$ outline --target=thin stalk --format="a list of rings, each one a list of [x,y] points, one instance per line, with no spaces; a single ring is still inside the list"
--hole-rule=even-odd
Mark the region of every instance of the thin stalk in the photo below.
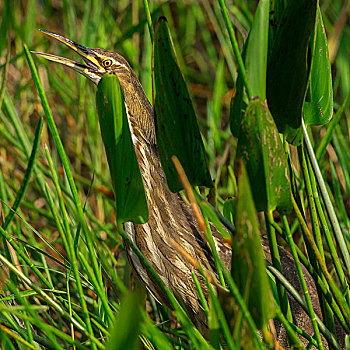
[[[74,259],[70,252],[69,245],[69,236],[72,237],[72,233],[71,232],[66,208],[60,185],[59,184],[58,178],[55,168],[54,170],[54,165],[47,145],[44,145],[46,157],[51,174],[51,178],[53,182],[55,189],[60,209],[63,221],[62,233],[63,233],[62,237],[63,241],[67,243],[66,250],[68,254],[68,258],[72,264]],[[61,224],[58,225],[61,227]],[[52,214],[55,216],[56,214]]]
[[[288,241],[298,274],[300,282],[304,295],[307,306],[308,311],[312,324],[314,331],[314,335],[318,344],[319,349],[324,349],[321,338],[317,322],[316,321],[315,315],[307,287],[304,276],[302,270],[300,262],[291,233],[289,229],[289,225],[287,219],[287,218],[284,214],[282,217],[284,228],[286,232],[287,241]]]
[[[8,334],[11,338],[15,339],[19,342],[26,346],[28,349],[37,350],[37,347],[31,344],[27,341],[22,338],[16,333],[10,330],[4,326],[2,325],[0,325],[0,330],[5,333]]]
[[[64,247],[66,252],[68,252],[68,244],[66,234],[64,229],[62,225],[53,201],[48,184],[45,184],[45,193],[46,199],[54,219],[55,224],[56,222],[56,227],[63,242]]]
[[[15,273],[18,277],[38,294],[41,298],[61,315],[71,322],[73,322],[76,327],[86,335],[86,330],[83,325],[79,323],[73,318],[55,301],[41,289],[38,287],[12,264],[3,256],[0,253],[0,260],[4,265]],[[99,342],[94,336],[89,339],[94,340],[94,342]]]
[[[104,290],[99,288],[99,285],[97,280],[93,273],[93,272],[89,265],[84,256],[80,251],[78,257],[78,258],[88,275],[91,282],[94,286],[96,289],[96,293],[99,297],[104,308],[107,316],[108,316],[107,323],[110,327],[112,325],[114,318],[114,316],[108,303],[108,299],[107,298]]]
[[[277,309],[276,318],[278,320],[283,324],[286,329],[289,338],[292,340],[293,344],[293,349],[298,348],[303,349],[304,347],[297,335],[296,335],[293,323],[288,321],[279,307],[279,305],[276,305]],[[302,332],[297,332],[299,333],[306,338],[307,336],[313,339],[304,332],[300,330]],[[317,345],[317,341],[314,341],[316,345]]]
[[[209,310],[208,305],[206,300],[204,294],[197,277],[193,271],[192,270],[191,274],[194,281],[199,298],[201,302],[201,304],[206,315],[208,318]]]
[[[327,126],[326,132],[324,136],[322,137],[319,145],[316,152],[316,158],[318,162],[320,162],[326,152],[327,146],[330,142],[333,134],[334,129],[338,123],[340,119],[348,101],[350,94],[348,95],[347,95],[342,104],[334,116],[331,121]]]
[[[208,280],[209,279],[204,276],[208,289],[211,300],[219,321],[221,325],[222,333],[223,331],[224,339],[226,340],[228,348],[232,350],[237,349],[233,341],[229,326],[228,325],[227,321],[220,303],[212,285],[211,285]]]
[[[246,319],[247,323],[251,330],[254,337],[259,345],[259,348],[262,349],[264,348],[263,344],[262,344],[258,334],[256,325],[241,294],[230,273],[224,265],[221,259],[219,261],[220,265],[221,263],[221,268],[230,293],[235,299],[242,312],[244,318]]]
[[[48,103],[38,75],[36,68],[26,45],[24,45],[24,49],[29,66],[44,109],[46,120],[58,151],[70,186],[78,214],[79,221],[83,228],[86,238],[88,248],[93,268],[96,276],[99,276],[99,270],[95,253],[92,241],[91,233],[87,226],[81,204],[74,181],[70,168],[69,160],[64,149],[60,138]],[[78,292],[89,336],[90,339],[94,338],[93,332],[87,307],[84,293],[82,288],[81,281],[75,255],[73,241],[71,235],[67,235],[72,261],[71,259],[74,274],[76,279]],[[96,344],[93,340],[91,344],[93,350],[96,350]]]
[[[40,140],[40,137],[43,125],[43,120],[44,119],[40,118],[35,132],[35,136],[31,152],[27,166],[21,186],[17,193],[17,195],[12,207],[5,219],[5,221],[1,227],[6,231],[16,212],[20,204],[26,190],[28,186],[34,165],[37,153]],[[8,259],[11,261],[11,256],[6,242],[4,242],[4,248]],[[15,278],[11,272],[11,279]]]
[[[3,104],[2,108],[4,108],[15,130],[16,134],[17,137],[26,157],[29,158],[31,145],[27,135],[24,129],[15,107],[10,97],[6,88],[5,87],[5,91],[3,100]]]
[[[44,119],[40,118],[35,132],[35,136],[31,153],[29,159],[28,163],[21,186],[17,194],[16,198],[12,207],[8,215],[6,216],[4,224],[2,226],[3,229],[6,230],[14,216],[18,208],[26,190],[30,180],[36,157],[38,151],[41,133],[43,125],[43,120]]]
[[[315,181],[314,175],[310,171],[311,177],[311,183],[313,191],[316,195],[314,196],[318,214],[320,219],[327,243],[332,260],[344,293],[347,300],[348,304],[350,304],[350,295],[349,286],[346,279],[335,245],[334,245],[332,236],[328,226],[328,223],[325,216],[324,211],[322,207],[320,199],[317,192],[317,185]]]
[[[304,179],[306,186],[306,190],[308,198],[308,201],[311,218],[312,227],[315,240],[315,242],[320,252],[322,258],[324,259],[324,252],[321,234],[317,213],[316,206],[312,189],[311,181],[307,164],[304,148],[301,148],[301,159],[300,161]]]
[[[275,231],[272,225],[273,220],[272,211],[265,214],[266,227],[268,235],[267,234],[269,244],[272,262],[273,266],[275,266],[277,270],[282,273],[282,269],[278,247]],[[289,322],[292,322],[293,320],[289,303],[287,295],[285,290],[282,284],[278,281],[276,281],[277,291],[278,292],[279,304],[284,315],[285,315]]]
[[[330,169],[331,167],[332,180],[335,202],[338,206],[339,211],[342,217],[343,221],[346,226],[348,234],[350,231],[350,218],[347,213],[347,211],[345,207],[345,202],[346,204],[347,197],[344,198],[339,181],[338,175],[334,165],[332,161],[330,160],[329,159]],[[349,248],[349,244],[348,242],[348,246]]]
[[[267,268],[270,273],[274,275],[273,276],[281,281],[288,292],[298,303],[303,309],[307,314],[308,310],[305,302],[295,289],[285,277],[274,267],[268,262],[267,263]],[[321,320],[317,315],[315,315],[316,319],[317,322],[320,330],[327,340],[327,341],[333,345],[336,349],[341,350],[341,349],[337,341],[333,335],[326,327]]]
[[[350,276],[350,255],[345,242],[344,237],[339,224],[338,220],[327,189],[316,159],[306,128],[304,121],[302,119],[302,126],[305,143],[307,150],[314,172],[321,193],[326,209],[327,213],[331,223],[341,254],[345,264],[348,276]]]
[[[315,238],[315,242],[320,252],[322,258],[325,262],[325,258],[321,233],[315,200],[315,196],[318,196],[317,192],[313,192],[313,188],[316,188],[315,180],[313,174],[309,172],[311,168],[310,162],[306,158],[305,151],[303,147],[301,149],[301,166],[304,179],[306,186],[306,190],[308,198],[309,208],[312,223],[313,233]],[[334,322],[333,313],[329,305],[326,300],[323,296],[318,285],[316,286],[320,300],[320,304],[324,321],[329,327],[334,334],[335,332],[335,326]],[[326,283],[325,275],[320,274],[318,263],[316,265],[318,272],[321,276],[322,280]],[[312,181],[314,183],[312,186]]]
[[[0,110],[1,110],[3,98],[4,97],[6,82],[8,69],[10,58],[11,47],[10,46],[10,41],[7,48],[7,52],[5,64],[3,73],[3,77],[0,89]]]
[[[146,12],[146,17],[150,34],[151,40],[151,42],[153,42],[154,34],[154,30],[152,22],[152,20],[149,7],[148,2],[147,0],[143,0],[144,7]]]
[[[39,336],[34,333],[33,335],[34,341],[41,345],[50,350],[55,350],[58,348],[55,346],[49,341],[40,336]],[[6,323],[2,320],[0,320],[0,324],[2,324],[2,326],[5,326],[10,329],[15,330],[18,332],[18,330],[14,328],[11,324]],[[20,328],[20,331],[25,332],[25,329]],[[85,347],[84,349],[86,349]]]
[[[225,282],[220,265],[218,261],[220,258],[217,251],[209,222],[206,216],[203,215],[207,229],[207,233],[205,235],[210,247],[211,251],[212,252],[216,268],[217,268],[217,272],[219,279],[220,283],[224,288],[225,286]]]
[[[30,307],[28,300],[20,294],[18,289],[10,282],[8,285],[10,290],[15,296],[19,304],[24,305],[25,308],[24,313],[26,316],[28,311],[31,315],[35,314],[35,312],[32,307]],[[29,342],[33,345],[33,335],[32,328],[29,321],[25,318],[24,320],[24,324],[27,332],[27,338]],[[13,308],[11,308],[12,312]]]
[[[296,214],[299,220],[302,230],[304,236],[309,243],[321,268],[322,272],[326,278],[332,293],[338,305],[341,310],[343,315],[346,321],[349,328],[350,322],[350,309],[348,304],[344,302],[344,298],[338,287],[335,283],[328,271],[326,266],[321,256],[315,243],[304,219],[294,198],[293,194],[291,194],[292,203]]]
[[[16,244],[14,240],[1,226],[0,228],[0,234],[9,242],[16,252],[25,262],[34,272],[42,283],[49,289],[53,289],[53,287],[31,260],[25,253],[17,243]]]
[[[68,310],[70,316],[72,317],[72,307],[71,296],[69,284],[69,278],[66,278],[66,282],[67,298]],[[74,332],[74,326],[71,322],[70,325],[71,338],[74,342],[75,333]],[[72,349],[75,350],[75,347]]]
[[[323,281],[314,268],[307,259],[306,257],[296,244],[295,247],[302,264],[303,264],[310,274],[314,280],[316,285],[319,286],[323,294],[323,296],[327,301],[344,329],[347,330],[349,329],[343,316],[337,304],[332,296],[329,292],[329,288],[328,283]],[[273,225],[284,240],[287,241],[286,235],[279,225],[273,221]]]
[[[231,21],[230,21],[227,9],[225,2],[225,0],[219,0],[219,2],[223,15],[225,22],[226,27],[229,34],[230,39],[237,62],[238,66],[238,70],[241,77],[245,86],[247,95],[249,100],[251,100],[252,96],[245,70],[244,64],[243,61],[238,45],[232,25]]]

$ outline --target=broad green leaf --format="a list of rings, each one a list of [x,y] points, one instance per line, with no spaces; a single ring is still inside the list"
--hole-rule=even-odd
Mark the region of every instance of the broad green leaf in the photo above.
[[[244,60],[247,73],[248,80],[253,96],[258,96],[264,101],[266,97],[266,77],[267,63],[269,20],[269,1],[265,0],[259,1],[259,3],[249,35],[244,45],[242,52],[242,56]],[[246,107],[247,106],[246,97],[244,93],[242,77],[238,76],[235,96],[231,99],[230,118],[230,126],[232,134],[238,138],[240,130],[240,123]]]
[[[116,198],[116,217],[118,223],[123,223],[127,221],[131,221],[135,223],[145,223],[148,219],[148,206],[143,183],[129,128],[125,107],[123,94],[120,85],[119,81],[116,75],[105,74],[101,79],[98,85],[96,100],[99,117],[100,127],[105,148],[114,190]]]
[[[241,123],[241,131],[238,142],[238,151],[245,161],[250,182],[252,186],[252,192],[256,208],[259,212],[261,210],[268,211],[277,209],[281,212],[289,212],[291,208],[290,186],[288,166],[278,131],[267,105],[259,99],[255,99],[250,102],[247,108]]]
[[[322,125],[327,123],[331,120],[333,112],[333,94],[332,83],[331,66],[329,56],[326,33],[323,25],[321,11],[318,9],[315,32],[315,35],[312,41],[311,47],[313,50],[313,54],[311,66],[309,87],[307,99],[304,104],[304,120],[307,125]]]
[[[269,21],[269,0],[260,0],[256,12],[253,23],[249,34],[245,59],[245,67],[247,72],[247,76],[250,88],[252,92],[253,96],[258,96],[264,101],[266,97],[266,79],[267,61],[268,43]]]
[[[132,293],[125,295],[121,302],[121,304],[115,323],[111,332],[111,337],[109,342],[105,350],[122,350],[126,349],[131,350],[135,350],[140,348],[139,336],[142,320],[142,316],[140,308],[140,300],[139,296],[135,293]]]
[[[155,100],[154,104],[156,113],[156,132],[159,154],[167,179],[168,184],[171,191],[176,192],[183,188],[175,168],[171,159],[173,155],[177,156],[186,173],[190,182],[193,186],[200,185],[212,187],[212,182],[210,174],[208,170],[207,161],[202,140],[191,99],[187,89],[186,84],[178,63],[166,19],[162,16],[157,23],[153,45],[153,63],[154,73],[153,80],[155,92]]]
[[[263,250],[261,244],[259,226],[256,215],[256,212],[246,171],[243,162],[240,162],[238,169],[238,191],[235,214],[235,222],[236,232],[232,240],[232,249],[231,274],[237,285],[242,296],[244,296],[246,303],[258,329],[262,329],[275,314],[273,298],[266,272],[266,268],[263,256]]]
[[[260,232],[251,190],[243,162],[240,162],[238,169],[238,191],[235,215],[235,219],[236,233],[232,240],[232,247],[231,274],[237,285],[240,291],[241,295],[245,296],[248,307],[258,329],[266,326],[269,319],[273,317],[275,313],[273,299],[266,271],[265,262],[263,256],[263,251],[260,240]]]
[[[267,90],[267,98],[269,107],[279,131],[285,133],[289,142],[295,144],[300,140],[298,129],[300,128],[304,102],[309,78],[308,51],[310,40],[314,32],[318,1],[316,0],[289,0],[278,20],[274,21],[276,28],[274,31],[274,37],[268,59]]]

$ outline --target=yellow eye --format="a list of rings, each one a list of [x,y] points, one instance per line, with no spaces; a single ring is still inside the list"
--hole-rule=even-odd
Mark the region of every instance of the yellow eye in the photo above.
[[[111,59],[107,59],[102,62],[102,63],[104,67],[110,67],[112,64],[112,60]]]

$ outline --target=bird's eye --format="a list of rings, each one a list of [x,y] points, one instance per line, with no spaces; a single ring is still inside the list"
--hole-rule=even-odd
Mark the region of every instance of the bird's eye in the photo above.
[[[102,62],[102,63],[104,67],[110,67],[112,64],[112,60],[108,59],[107,59]]]

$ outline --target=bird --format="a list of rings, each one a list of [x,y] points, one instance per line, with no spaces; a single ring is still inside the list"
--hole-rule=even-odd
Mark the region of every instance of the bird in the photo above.
[[[196,326],[205,334],[208,330],[208,321],[192,277],[192,271],[197,278],[206,299],[208,299],[208,290],[204,279],[198,268],[199,264],[209,275],[217,277],[213,256],[192,207],[178,194],[170,191],[157,149],[154,109],[148,99],[138,78],[125,58],[115,52],[99,48],[89,48],[53,32],[41,29],[40,31],[64,44],[80,55],[84,63],[77,62],[66,58],[46,53],[31,51],[37,55],[70,68],[81,74],[97,85],[104,74],[112,73],[117,75],[123,93],[129,126],[147,197],[149,210],[149,220],[143,224],[128,222],[123,225],[127,235],[152,265],[165,284],[185,306],[190,317]],[[146,288],[158,302],[171,308],[169,301],[130,247],[126,245],[126,251],[129,262]],[[293,259],[288,252],[280,247],[283,272],[285,276],[302,293]],[[227,269],[231,267],[231,249],[213,225],[212,229],[218,253]],[[312,326],[308,316],[296,302],[291,301],[294,323],[308,333],[313,334]],[[315,284],[305,268],[304,273],[315,310],[320,316],[320,311]],[[271,261],[271,254],[266,240],[262,239],[262,245],[266,258]],[[278,340],[285,346],[288,346],[287,334],[282,332]],[[195,260],[198,264],[194,265]]]
[[[79,54],[83,60],[84,64],[51,54],[37,52],[33,53],[44,58],[64,65],[80,73],[97,85],[104,74],[109,73],[115,73],[118,77],[123,93],[129,126],[148,202],[149,214],[149,220],[143,224],[125,223],[124,228],[130,239],[134,242],[178,300],[183,301],[189,315],[199,329],[207,329],[207,320],[192,277],[193,270],[202,287],[205,297],[209,297],[205,281],[198,268],[194,268],[193,261],[204,267],[209,273],[216,270],[212,254],[191,206],[184,201],[179,194],[170,191],[157,149],[156,139],[154,110],[147,97],[139,80],[127,61],[118,53],[98,48],[88,48],[58,34],[45,30],[39,30],[63,43]],[[126,250],[129,261],[140,279],[155,299],[160,303],[170,307],[171,305],[130,247],[126,244]],[[230,248],[219,235],[216,235],[218,251],[225,262],[226,266],[230,266]],[[180,245],[182,253],[178,251]]]

